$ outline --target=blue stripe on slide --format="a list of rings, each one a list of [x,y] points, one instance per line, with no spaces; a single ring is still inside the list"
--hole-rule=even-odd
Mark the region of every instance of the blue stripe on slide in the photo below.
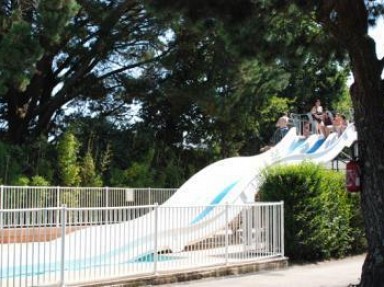
[[[319,139],[311,149],[306,152],[308,154],[313,153],[324,143],[325,139],[326,138],[321,138],[323,139]]]
[[[216,205],[222,201],[222,200],[229,192],[238,182],[240,180],[237,180],[226,187],[214,198],[210,204],[210,206],[206,207],[200,214],[195,217],[191,223],[194,224],[198,222],[208,215],[212,210],[215,207],[212,205]]]

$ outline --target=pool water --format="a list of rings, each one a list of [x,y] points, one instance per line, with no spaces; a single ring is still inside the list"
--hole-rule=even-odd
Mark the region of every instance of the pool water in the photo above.
[[[134,262],[154,262],[155,258],[154,253],[148,253],[150,254],[146,254],[135,259]],[[167,261],[176,260],[181,259],[176,257],[164,255],[158,254],[157,257],[157,261]]]

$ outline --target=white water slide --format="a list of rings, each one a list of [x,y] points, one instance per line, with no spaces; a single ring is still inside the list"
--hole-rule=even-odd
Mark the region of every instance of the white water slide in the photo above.
[[[232,205],[252,202],[262,181],[261,173],[267,167],[278,164],[295,164],[306,160],[318,163],[328,162],[335,158],[345,147],[349,147],[358,138],[353,123],[347,127],[342,135],[338,137],[336,133],[331,133],[326,139],[317,135],[313,135],[305,139],[301,136],[297,136],[295,128],[290,129],[286,136],[275,146],[263,153],[255,156],[229,158],[213,163],[194,175],[168,200],[155,211],[133,220],[117,224],[88,227],[68,234],[65,238],[66,262],[66,269],[79,269],[119,262],[123,263],[154,252],[154,245],[158,251],[164,249],[180,252],[187,245],[206,238],[216,230],[224,227],[226,223],[238,215],[234,209],[224,212],[223,206],[227,204]],[[44,262],[44,264],[35,264],[33,269],[37,274],[54,271],[57,265],[59,250],[55,250],[61,246],[60,238],[49,243],[54,251],[47,254],[40,252],[35,248],[42,248],[37,245],[16,244],[3,252],[15,254],[28,252],[20,258],[30,258],[30,256],[38,256],[37,262]],[[9,262],[1,262],[3,266],[9,266],[0,272],[5,277],[30,275],[30,261],[13,263],[18,265],[14,267],[8,258],[19,258],[19,256],[9,256],[3,253],[1,258]],[[200,209],[192,209],[187,212],[181,212],[175,208],[179,206],[200,206]],[[110,236],[118,234],[124,229],[129,236]],[[96,236],[95,240],[85,242],[84,238],[92,238]],[[92,251],[84,256],[83,249]],[[156,218],[157,224],[155,228],[154,220],[148,220]],[[156,227],[156,240],[153,231]],[[139,227],[146,225],[145,229]]]

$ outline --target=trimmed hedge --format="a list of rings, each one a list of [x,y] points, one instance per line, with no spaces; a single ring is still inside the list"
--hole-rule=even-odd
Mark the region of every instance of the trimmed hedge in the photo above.
[[[284,201],[285,227],[285,252],[289,259],[311,261],[341,257],[351,254],[362,252],[366,245],[359,202],[359,194],[349,194],[345,188],[345,177],[344,173],[324,169],[318,165],[311,163],[305,163],[298,165],[272,167],[266,171],[264,183],[260,190],[260,199],[264,201]]]

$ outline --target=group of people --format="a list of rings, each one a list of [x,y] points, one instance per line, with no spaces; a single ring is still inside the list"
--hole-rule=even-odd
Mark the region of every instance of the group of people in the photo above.
[[[328,111],[324,110],[319,99],[316,99],[315,103],[310,112],[314,121],[316,121],[316,132],[326,137],[332,132],[336,132],[340,136],[346,128],[348,124],[348,122],[345,116],[339,113],[332,114]],[[289,118],[287,113],[283,113],[276,123],[277,133],[278,141],[285,136],[288,131],[289,127]],[[311,134],[311,130],[310,121],[305,121],[303,126],[303,130],[302,132],[305,137],[309,136]]]
[[[318,98],[315,103],[310,112],[313,118],[317,123],[316,125],[317,133],[326,137],[332,132],[336,132],[340,136],[346,128],[348,124],[348,122],[345,116],[339,113],[336,113],[331,117],[328,111],[324,111],[321,105],[321,101]]]

